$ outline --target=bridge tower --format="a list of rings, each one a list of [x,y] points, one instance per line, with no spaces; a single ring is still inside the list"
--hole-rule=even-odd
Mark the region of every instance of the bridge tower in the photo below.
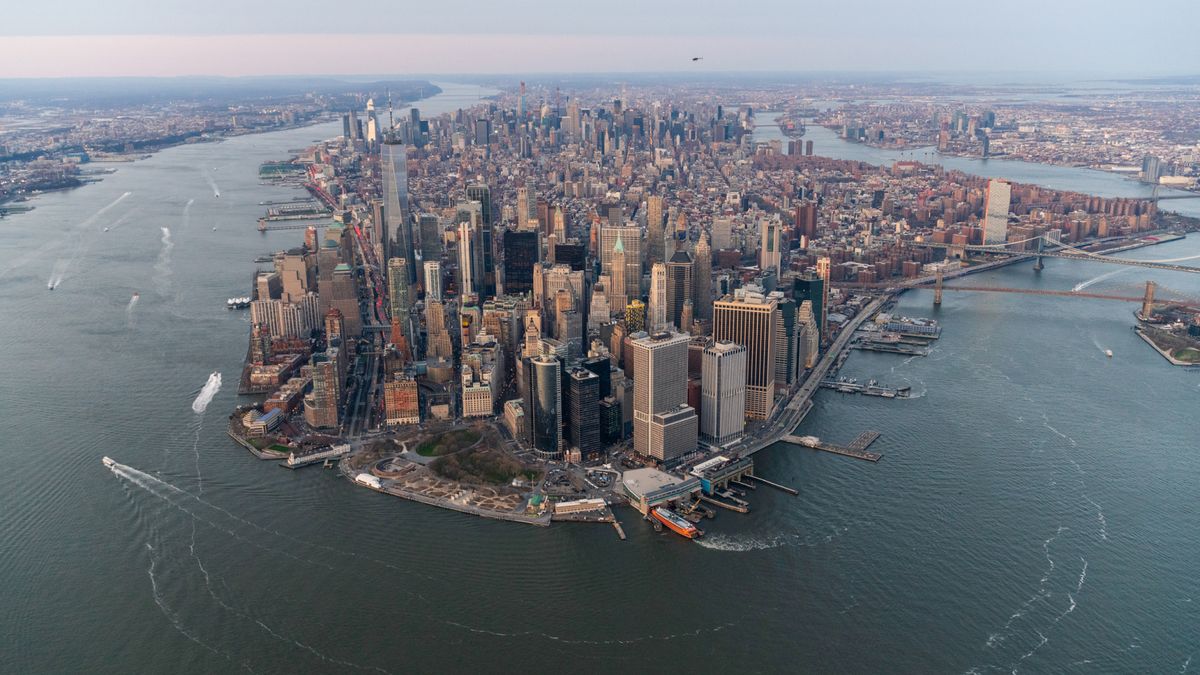
[[[1144,320],[1148,320],[1153,316],[1154,294],[1156,285],[1154,281],[1146,281],[1146,288],[1142,306],[1141,317]]]
[[[1042,256],[1038,254],[1033,268],[1035,272],[1039,272],[1044,269],[1044,265]],[[1043,251],[1044,241],[1043,237],[1039,236],[1037,239],[1037,251],[1039,254]]]
[[[934,305],[939,307],[942,303],[943,283],[943,271],[939,268],[936,275],[936,279],[934,299]]]

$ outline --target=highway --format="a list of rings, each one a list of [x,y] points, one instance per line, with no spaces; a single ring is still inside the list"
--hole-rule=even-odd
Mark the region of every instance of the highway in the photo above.
[[[781,401],[776,405],[774,414],[768,424],[753,435],[743,440],[740,446],[735,446],[734,451],[740,456],[748,456],[778,441],[784,436],[791,433],[803,418],[811,398],[820,387],[821,382],[837,359],[841,352],[848,348],[849,342],[860,325],[878,312],[885,303],[891,299],[891,295],[884,295],[874,300],[843,327],[837,338],[801,385],[786,402]]]

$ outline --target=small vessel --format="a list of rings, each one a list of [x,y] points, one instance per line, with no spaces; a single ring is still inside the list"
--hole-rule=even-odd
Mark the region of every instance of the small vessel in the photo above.
[[[651,510],[651,515],[659,522],[678,534],[691,539],[701,536],[702,532],[691,523],[673,511],[664,507],[657,507]]]
[[[235,298],[231,298],[227,299],[227,308],[231,310],[240,309],[244,309],[250,306],[251,301],[251,297],[239,297]]]
[[[135,291],[132,295],[132,300],[136,300],[140,298],[140,293],[136,292]]]
[[[212,231],[216,231],[217,229],[217,228],[215,225],[212,229]]]
[[[1105,352],[1106,357],[1111,358],[1113,357],[1113,353],[1111,349],[1106,349]]]
[[[112,468],[116,462],[114,460],[107,456],[102,457],[102,463],[105,467]]]
[[[103,230],[103,232],[107,232],[111,229],[108,227],[104,227]]]

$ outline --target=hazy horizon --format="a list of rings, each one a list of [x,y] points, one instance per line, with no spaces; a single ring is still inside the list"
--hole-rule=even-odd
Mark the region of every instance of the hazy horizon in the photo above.
[[[731,5],[707,0],[642,5],[631,0],[614,0],[599,14],[534,0],[476,7],[365,0],[337,13],[315,0],[270,0],[246,5],[228,0],[216,0],[206,4],[113,0],[100,7],[77,0],[52,5],[29,3],[6,9],[0,29],[0,78],[155,76],[376,76],[414,73],[445,75],[470,74],[805,72],[920,72],[995,73],[1082,72],[1120,77],[1181,75],[1197,72],[1200,44],[1190,34],[1200,15],[1195,3],[1173,0],[1146,3],[1136,10],[1112,2],[1051,4],[1016,0],[985,13],[966,10],[959,2],[929,0],[916,7],[864,0],[808,7],[772,0]]]

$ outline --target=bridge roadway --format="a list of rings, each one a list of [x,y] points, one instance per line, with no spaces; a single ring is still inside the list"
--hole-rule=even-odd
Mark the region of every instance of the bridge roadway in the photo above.
[[[793,430],[800,423],[810,407],[810,401],[841,352],[847,349],[852,336],[861,324],[875,315],[892,296],[886,294],[874,300],[843,327],[837,338],[801,385],[786,402],[777,403],[771,418],[765,427],[757,431],[752,438],[746,438],[731,450],[739,456],[749,456],[779,441]]]
[[[1063,247],[1058,249],[1026,250],[1008,250],[1005,245],[957,245],[934,242],[913,242],[913,246],[932,248],[950,249],[981,253],[1007,253],[1025,257],[1046,257],[1079,260],[1155,269],[1193,273],[1200,273],[1200,267],[1196,267],[1160,262],[1137,260],[1115,257],[1102,251],[1096,252],[1073,252],[1077,249],[1052,240],[1044,240],[1046,244]],[[1116,254],[1121,251],[1111,251]]]

